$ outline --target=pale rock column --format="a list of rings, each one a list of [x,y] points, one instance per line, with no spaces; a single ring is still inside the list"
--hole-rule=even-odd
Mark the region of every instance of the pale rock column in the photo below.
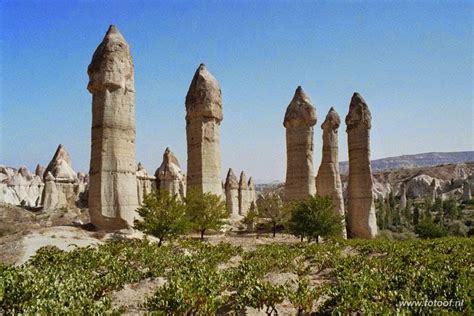
[[[186,123],[187,145],[188,162],[187,181],[187,191],[209,192],[217,195],[222,196],[221,170],[220,139],[220,124],[223,119],[223,108],[222,103],[221,90],[217,81],[207,70],[203,63],[198,68],[193,78],[186,97]]]
[[[430,185],[430,196],[429,196],[432,203],[434,203],[437,198],[438,198],[438,194],[437,187],[435,179],[433,179]]]
[[[228,210],[232,217],[237,217],[240,215],[239,208],[239,182],[231,167],[227,174],[226,181],[224,187],[225,187],[226,203],[227,210]]]
[[[256,202],[257,198],[256,195],[255,184],[252,177],[250,177],[248,183],[249,201],[249,209],[252,204],[253,203],[256,208]]]
[[[100,229],[112,230],[130,227],[137,216],[136,210],[138,206],[135,151],[135,106],[134,71],[129,46],[120,32],[112,24],[102,42],[97,48],[88,69],[89,81],[87,89],[93,95],[92,104],[92,143],[91,150],[89,190],[89,208],[92,224]]]
[[[186,192],[186,176],[182,171],[178,160],[172,151],[167,147],[163,155],[163,159],[162,163],[155,173],[156,182],[156,186],[158,190],[163,190],[168,192],[172,195],[177,196],[181,199],[185,198]]]
[[[44,177],[45,169],[42,165],[38,164],[37,165],[35,171],[35,175],[41,178],[42,180]]]
[[[338,129],[340,125],[340,118],[337,112],[331,107],[321,127],[323,131],[323,139],[322,158],[316,179],[316,187],[318,195],[330,197],[333,204],[335,213],[340,216],[345,216],[343,193],[342,192],[342,186],[339,169],[338,146]],[[347,237],[345,219],[343,219],[343,237]]]
[[[351,101],[348,115],[346,117],[347,132],[348,136],[349,160],[348,206],[348,235],[353,238],[359,238],[370,239],[375,238],[378,232],[377,227],[373,191],[373,181],[371,172],[370,155],[370,141],[371,113],[365,101],[358,93],[354,93]]]
[[[399,211],[402,211],[406,209],[407,205],[407,191],[406,186],[404,182],[402,182],[400,186],[400,196]]]
[[[251,201],[249,195],[248,184],[246,175],[244,171],[242,171],[240,175],[238,194],[239,200],[239,214],[243,216],[245,216],[247,213],[249,209]]]
[[[303,200],[316,193],[315,180],[313,166],[313,155],[314,147],[313,143],[314,127],[317,120],[316,115],[316,111],[310,100],[301,87],[297,87],[294,96],[286,111],[283,124],[286,129],[287,161],[287,166],[285,188],[285,200]]]
[[[155,177],[151,176],[148,172],[144,167],[141,162],[139,162],[137,168],[136,174],[137,180],[137,191],[138,201],[141,206],[145,195],[149,194],[152,192],[155,185]]]
[[[470,182],[467,180],[463,182],[463,191],[462,200],[467,201],[472,199],[472,195]]]

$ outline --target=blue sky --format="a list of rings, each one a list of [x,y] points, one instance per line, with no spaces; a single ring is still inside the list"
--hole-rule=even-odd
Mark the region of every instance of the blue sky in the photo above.
[[[88,79],[86,71],[93,53],[111,23],[117,25],[131,47],[135,70],[137,129],[137,157],[151,173],[161,164],[163,150],[168,146],[176,153],[182,165],[186,165],[185,109],[184,99],[195,70],[202,61],[219,82],[223,91],[224,117],[221,127],[221,141],[223,174],[230,167],[238,171],[245,170],[259,180],[284,179],[286,163],[283,116],[297,86],[301,84],[317,108],[318,120],[315,135],[315,170],[319,165],[321,150],[321,124],[329,108],[333,105],[344,120],[352,93],[356,91],[364,96],[372,112],[372,158],[433,151],[461,151],[474,149],[473,106],[473,33],[474,5],[472,1],[394,1],[388,2],[366,1],[13,1],[2,0],[0,4],[1,16],[0,93],[0,164],[33,168],[38,162],[47,165],[59,143],[63,143],[72,157],[74,170],[87,172],[90,155],[91,96],[86,89]],[[341,161],[347,159],[346,132],[344,123],[339,132]]]

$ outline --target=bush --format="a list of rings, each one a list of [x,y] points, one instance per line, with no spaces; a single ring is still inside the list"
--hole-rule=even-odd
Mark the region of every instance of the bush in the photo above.
[[[202,241],[205,231],[209,229],[219,230],[225,223],[225,221],[230,215],[226,208],[225,204],[220,197],[211,193],[202,193],[194,191],[188,193],[185,199],[187,214],[189,215],[192,227],[200,232]]]
[[[289,213],[288,208],[283,203],[280,197],[276,194],[269,193],[271,194],[262,195],[261,194],[257,200],[258,217],[266,219],[271,223],[272,227],[273,237],[275,237],[278,224],[279,226],[287,222]]]
[[[328,197],[313,196],[307,200],[296,204],[292,211],[289,223],[290,232],[301,239],[308,238],[309,241],[314,240],[319,243],[319,237],[335,236],[342,235],[343,225],[342,227],[343,217],[335,214],[333,205],[331,199]]]
[[[141,216],[142,220],[136,220],[133,227],[147,234],[151,234],[159,239],[159,245],[161,245],[165,238],[175,237],[186,232],[189,225],[189,221],[186,215],[186,209],[182,201],[181,201],[175,196],[171,196],[167,191],[159,191],[145,196],[143,204],[136,212]]]
[[[415,227],[415,231],[417,235],[421,238],[437,238],[447,236],[447,232],[445,228],[438,224],[434,223],[431,219],[427,218],[425,218],[417,225]]]

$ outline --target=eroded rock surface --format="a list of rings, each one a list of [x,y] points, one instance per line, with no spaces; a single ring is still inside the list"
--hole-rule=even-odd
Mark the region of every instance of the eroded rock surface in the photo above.
[[[230,213],[232,217],[238,217],[240,213],[239,210],[239,182],[231,167],[227,174],[225,185],[226,205],[227,209]]]
[[[294,96],[286,111],[283,124],[286,129],[287,161],[287,166],[285,188],[285,200],[295,200],[306,199],[307,197],[316,193],[315,180],[313,166],[313,155],[314,147],[313,143],[314,127],[316,123],[316,111],[310,100],[301,87],[297,87]]]
[[[186,196],[186,176],[182,171],[178,160],[172,151],[167,147],[163,155],[163,159],[162,163],[159,168],[155,172],[156,184],[157,189],[167,191],[172,195],[176,195],[182,199]]]

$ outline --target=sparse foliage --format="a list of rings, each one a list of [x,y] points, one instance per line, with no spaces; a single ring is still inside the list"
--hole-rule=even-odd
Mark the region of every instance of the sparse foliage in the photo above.
[[[283,203],[280,197],[276,194],[268,193],[270,194],[260,195],[257,200],[258,215],[260,218],[268,220],[272,226],[273,238],[276,234],[277,226],[286,223],[289,217],[289,211],[287,207]]]

